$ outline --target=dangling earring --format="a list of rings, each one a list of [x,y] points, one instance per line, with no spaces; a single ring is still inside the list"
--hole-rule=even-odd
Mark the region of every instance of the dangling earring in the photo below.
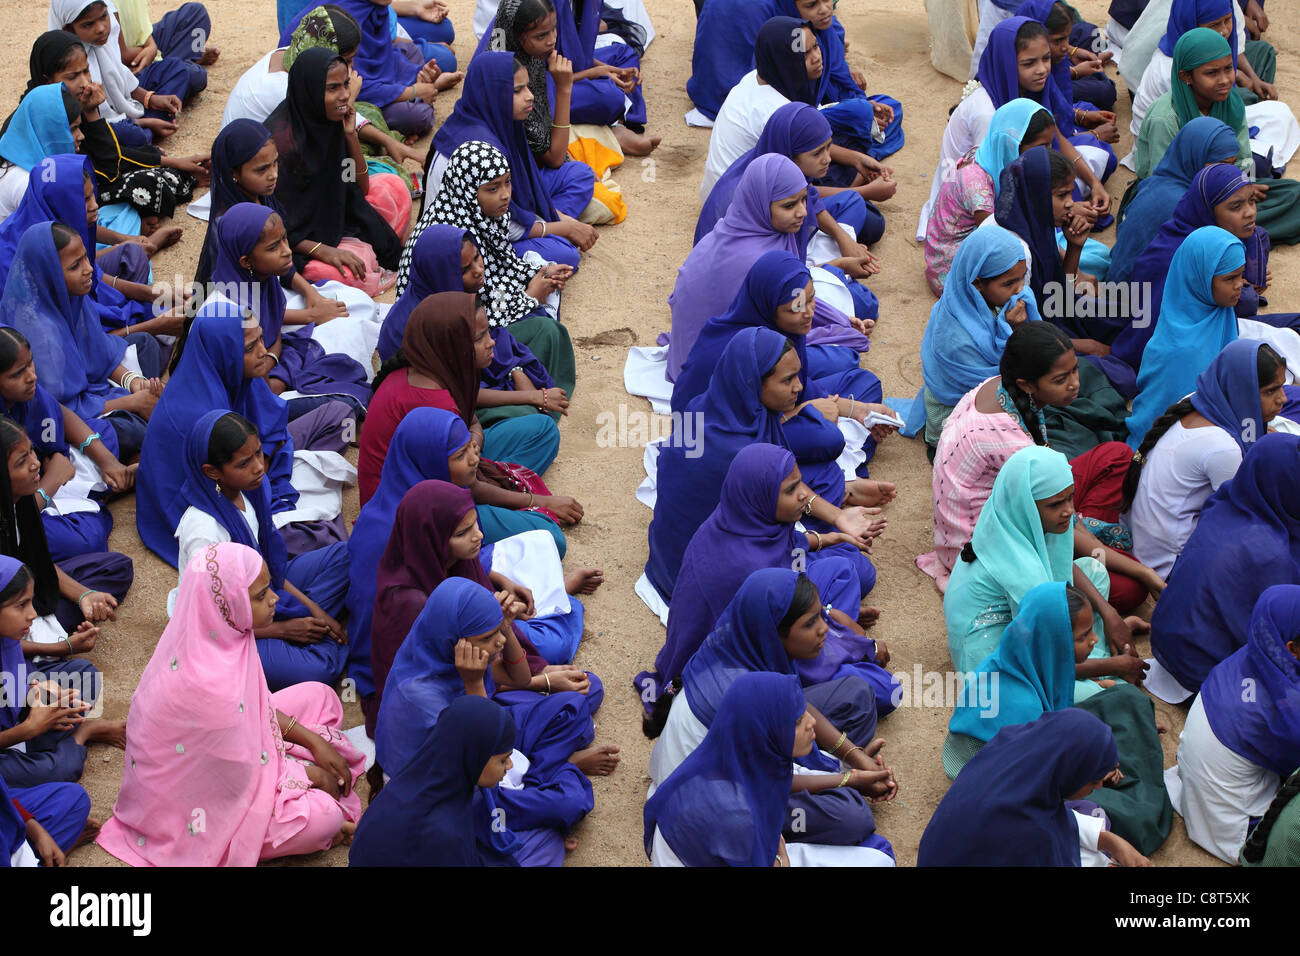
[[[216,491],[218,495],[223,494],[222,487],[219,480],[214,482]]]

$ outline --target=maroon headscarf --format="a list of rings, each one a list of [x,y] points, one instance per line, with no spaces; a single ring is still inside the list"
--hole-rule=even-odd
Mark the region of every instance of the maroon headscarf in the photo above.
[[[475,295],[463,292],[444,292],[428,296],[412,310],[403,334],[401,350],[413,369],[438,381],[450,394],[463,420],[469,425],[474,417],[479,385],[479,372],[476,366],[473,341],[476,312]]]

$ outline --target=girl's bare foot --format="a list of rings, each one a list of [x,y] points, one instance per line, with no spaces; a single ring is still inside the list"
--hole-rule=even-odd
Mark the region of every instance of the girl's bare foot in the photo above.
[[[345,821],[342,825],[340,830],[332,839],[331,847],[341,845],[350,845],[357,827],[356,823]]]
[[[102,718],[93,718],[85,721],[74,730],[74,740],[83,746],[92,743],[104,743],[124,749],[126,742],[126,720],[109,720]]]
[[[586,776],[602,776],[611,774],[618,765],[620,759],[618,755],[620,748],[616,745],[594,745],[576,752],[569,758],[569,762],[574,763]]]
[[[573,852],[578,848],[579,844],[578,838],[573,836],[569,836],[564,839],[564,848],[566,852]]]
[[[895,488],[894,483],[858,478],[846,483],[845,507],[852,506],[875,507],[884,505],[895,497]]]
[[[221,52],[220,48],[214,45],[209,45],[204,47],[204,51],[197,64],[205,67],[216,63],[219,57]]]
[[[155,219],[154,226],[143,233],[151,239],[158,250],[164,249],[177,243],[183,234],[183,228],[176,225],[161,226]],[[144,226],[144,220],[142,220],[142,229]]]
[[[878,622],[881,612],[880,608],[873,606],[864,604],[860,608],[860,613],[858,617],[858,622],[862,627],[867,628],[873,626]]]
[[[625,155],[646,156],[653,152],[663,140],[661,136],[651,136],[644,134],[637,134],[627,127],[620,124],[612,128],[618,142]]]
[[[88,819],[81,833],[73,845],[68,852],[69,852],[94,841],[100,831],[102,824],[93,819]]]
[[[579,568],[565,575],[565,590],[570,595],[594,593],[600,585],[604,583],[603,570],[594,568]]]

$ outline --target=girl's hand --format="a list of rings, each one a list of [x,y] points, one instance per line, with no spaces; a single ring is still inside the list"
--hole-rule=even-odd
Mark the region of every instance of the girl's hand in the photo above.
[[[105,102],[107,98],[103,85],[98,83],[89,82],[77,95],[84,112],[89,112]]]
[[[68,638],[73,654],[86,653],[92,650],[95,646],[100,629],[88,621],[83,621]]]
[[[590,679],[588,675],[583,669],[568,665],[550,665],[543,670],[550,678],[552,692],[571,691],[586,695],[590,689]]]
[[[774,862],[774,867],[790,867],[790,862],[785,842],[782,836],[779,842],[777,858]]]
[[[315,764],[305,764],[304,768],[306,775],[314,787],[327,793],[336,800],[340,799],[343,793],[338,777],[331,772]]]
[[[570,402],[564,389],[555,386],[542,389],[535,389],[528,393],[528,404],[536,405],[539,410],[548,411],[558,410],[566,417]]]
[[[1145,867],[1150,866],[1150,860],[1139,852],[1127,841],[1111,831],[1101,831],[1098,842],[1098,849],[1108,854],[1114,861],[1116,865],[1124,867]]]
[[[543,506],[559,517],[562,523],[566,525],[574,525],[580,522],[585,513],[577,500],[569,496],[550,495],[538,497],[536,503]]]
[[[556,290],[562,286],[548,275],[545,268],[537,272],[529,282],[525,290],[527,294],[539,302],[543,302]]]
[[[856,331],[865,336],[869,336],[873,330],[876,323],[875,319],[862,319],[855,316],[848,316],[849,325]]]
[[[347,644],[346,630],[336,619],[329,615],[317,606],[309,608],[312,612],[311,619],[324,627],[326,632],[337,644]]]
[[[151,34],[134,58],[127,63],[128,68],[133,74],[137,74],[153,61],[159,50],[155,40]],[[159,97],[154,97],[155,101]]]
[[[582,252],[586,252],[594,245],[598,238],[597,230],[592,226],[575,219],[561,215],[561,220],[547,226],[547,232],[555,234],[567,239]]]
[[[454,647],[454,664],[467,690],[482,695],[484,691],[484,676],[488,668],[490,656],[486,650],[473,644],[468,639],[461,639]]]
[[[422,83],[433,84],[441,74],[441,69],[435,60],[430,59],[419,70],[417,74],[417,82]]]
[[[446,18],[448,11],[447,5],[439,0],[417,0],[415,11],[416,17],[431,23],[440,23]]]
[[[875,639],[875,663],[882,667],[887,667],[890,657],[886,644],[883,640]]]
[[[357,280],[363,280],[366,273],[366,264],[354,253],[334,247],[323,244],[312,253],[312,257],[338,270],[342,273],[346,270]]]
[[[77,472],[67,456],[56,451],[43,463],[42,476],[44,483],[52,484],[57,489],[73,478]]]
[[[1077,292],[1086,296],[1095,296],[1098,292],[1098,284],[1096,276],[1086,273],[1081,272],[1076,275],[1074,287]]]
[[[181,112],[183,104],[179,97],[172,95],[160,95],[156,93],[149,98],[148,109],[169,114],[174,117]]]
[[[1100,140],[1113,144],[1119,142],[1119,132],[1115,122],[1108,122],[1100,125],[1092,130],[1093,134]]]
[[[1091,190],[1088,205],[1093,211],[1093,221],[1109,213],[1112,203],[1112,197],[1100,182],[1095,181]]]
[[[562,290],[566,282],[573,276],[574,272],[573,268],[567,265],[552,263],[543,268],[544,273]]]
[[[1070,217],[1061,228],[1068,246],[1082,246],[1091,233],[1092,227],[1092,222],[1086,215],[1077,215],[1072,212]],[[1080,204],[1076,204],[1072,209],[1079,209]]]
[[[1115,676],[1140,687],[1150,666],[1142,659],[1134,655],[1131,645],[1125,645],[1124,653],[1111,657],[1111,669]]]
[[[199,185],[205,187],[210,184],[210,155],[194,155],[183,157],[172,157],[169,165],[179,170],[186,172],[195,177]]]
[[[1153,569],[1147,568],[1146,573],[1142,581],[1149,594],[1154,598],[1158,600],[1166,585],[1165,580]]]
[[[317,643],[326,637],[330,632],[324,622],[312,617],[299,617],[276,622],[277,637],[290,642],[302,645],[308,645]]]
[[[137,126],[150,131],[158,138],[165,138],[175,133],[179,127],[175,122],[155,117],[144,116],[134,120]]]
[[[883,128],[889,125],[894,119],[894,111],[892,107],[886,104],[873,101],[873,114],[879,126]],[[862,88],[865,90],[865,84]]]
[[[23,723],[30,733],[29,739],[33,739],[51,731],[61,731],[70,730],[84,722],[86,706],[83,702],[75,701],[76,706],[70,706],[34,704],[30,708],[28,717]]]
[[[828,422],[835,423],[839,418],[838,405],[835,396],[831,396],[809,401],[805,405],[816,409],[823,417]]]
[[[97,622],[105,620],[116,620],[115,612],[118,602],[112,595],[98,591],[92,591],[81,598],[79,602],[79,609],[87,620]]]
[[[894,180],[878,177],[857,189],[864,199],[875,202],[881,202],[889,200],[896,194],[897,184]]]
[[[851,66],[849,70],[852,82],[861,90],[865,93],[866,87],[866,78],[864,73],[860,70]]]
[[[876,518],[872,512],[878,514],[878,510],[855,506],[841,510],[834,523],[834,527],[845,534],[855,546],[866,553],[870,553],[871,542],[883,531],[886,523],[883,519]]]
[[[1072,78],[1079,79],[1095,74],[1103,70],[1103,65],[1100,59],[1088,51],[1083,51],[1080,47],[1075,55],[1082,53],[1086,55],[1075,61],[1071,71]]]
[[[503,587],[504,592],[510,595],[512,599],[523,606],[517,616],[526,619],[533,617],[536,612],[533,594],[530,589],[521,585],[516,582],[507,580]]]
[[[503,621],[500,627],[500,632],[508,641],[513,633],[511,626],[513,621],[526,611],[526,604],[509,591],[503,590],[494,593],[495,598],[497,599],[503,613]]]
[[[852,769],[848,786],[870,799],[873,803],[892,800],[897,793],[897,785],[894,780],[892,770],[886,769],[871,771]]]
[[[307,295],[304,310],[312,323],[319,325],[324,324],[336,318],[346,317],[348,313],[346,304],[339,300],[326,297],[314,291]]]
[[[331,743],[313,732],[309,742],[309,749],[312,754],[314,763],[331,778],[345,797],[351,792],[352,782],[352,772],[346,760]]]
[[[573,82],[573,68],[570,60],[560,55],[558,50],[553,50],[548,58],[547,67],[558,89],[571,89]]]
[[[54,838],[34,818],[26,822],[26,839],[35,853],[41,859],[41,865],[48,867],[66,867],[66,857]]]
[[[440,74],[433,84],[435,91],[440,92],[450,89],[462,81],[465,75],[464,71],[459,70],[452,72],[444,72]]]
[[[1005,319],[1013,329],[1024,323],[1027,319],[1027,308],[1025,300],[1021,299],[1006,312]]]

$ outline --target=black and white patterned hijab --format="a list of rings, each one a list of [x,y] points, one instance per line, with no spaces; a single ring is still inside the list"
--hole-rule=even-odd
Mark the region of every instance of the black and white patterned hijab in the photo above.
[[[511,52],[524,64],[527,71],[529,88],[534,96],[534,105],[524,124],[529,147],[534,154],[543,154],[551,148],[553,116],[548,87],[548,68],[546,60],[525,53],[517,37],[518,31],[530,24],[517,22],[522,0],[501,0],[497,14],[489,45],[491,49]]]
[[[452,225],[472,234],[484,259],[485,272],[482,292],[491,327],[501,327],[526,316],[538,307],[538,301],[526,293],[526,286],[538,270],[519,257],[509,239],[509,214],[493,219],[484,214],[478,202],[477,191],[480,186],[511,171],[505,155],[496,147],[481,141],[466,141],[452,153],[438,191],[426,208],[403,248],[396,294],[401,297],[409,280],[413,250],[424,228],[436,224]]]

